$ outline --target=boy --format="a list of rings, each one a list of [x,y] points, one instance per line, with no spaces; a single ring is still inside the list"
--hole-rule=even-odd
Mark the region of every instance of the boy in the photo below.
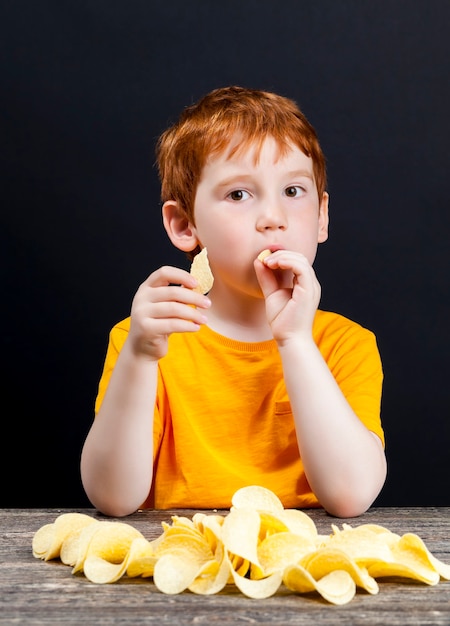
[[[207,296],[195,291],[196,281],[186,270],[166,266],[155,270],[139,288],[133,300],[130,317],[113,327],[96,404],[97,413],[82,450],[81,471],[84,488],[92,504],[108,516],[125,516],[140,508],[229,508],[232,494],[243,485],[259,484],[273,490],[287,508],[323,507],[333,516],[354,517],[366,511],[382,489],[386,475],[383,432],[380,420],[382,368],[374,334],[338,314],[318,310],[321,289],[312,266],[318,246],[328,237],[328,199],[324,158],[314,130],[293,101],[272,93],[236,87],[217,89],[183,111],[178,121],[161,135],[157,148],[164,226],[172,243],[191,258],[206,246],[215,282]],[[271,252],[262,261],[258,257],[264,249]]]

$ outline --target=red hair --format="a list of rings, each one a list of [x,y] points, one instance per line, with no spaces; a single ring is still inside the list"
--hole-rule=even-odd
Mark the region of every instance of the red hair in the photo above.
[[[176,200],[191,222],[195,222],[193,211],[196,191],[203,167],[211,155],[220,153],[230,148],[229,157],[255,144],[260,147],[267,136],[273,137],[279,147],[281,156],[295,144],[304,154],[312,159],[315,181],[320,201],[326,188],[326,169],[325,160],[315,130],[293,100],[270,92],[231,86],[214,90],[192,105],[183,110],[177,122],[161,134],[156,147],[157,164],[161,183],[161,201]],[[232,148],[229,142],[239,136],[239,142]]]

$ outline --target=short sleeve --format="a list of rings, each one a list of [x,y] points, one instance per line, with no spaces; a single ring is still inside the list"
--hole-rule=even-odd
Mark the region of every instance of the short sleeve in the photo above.
[[[130,324],[129,318],[127,318],[115,325],[110,332],[106,355],[102,373],[99,383],[98,391],[95,404],[95,414],[97,414],[101,406],[113,370],[117,361],[118,356],[123,346],[128,335]]]
[[[355,413],[368,429],[378,435],[384,446],[385,440],[381,420],[381,405],[383,378],[383,372],[382,363],[375,336],[373,332],[346,318],[335,314],[325,314],[326,319],[321,320],[324,324],[318,329],[317,338],[318,346],[342,392]]]

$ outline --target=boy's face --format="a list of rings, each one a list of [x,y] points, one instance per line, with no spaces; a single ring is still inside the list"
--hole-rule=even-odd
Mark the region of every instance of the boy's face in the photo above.
[[[254,260],[263,249],[286,249],[302,253],[313,264],[318,244],[326,240],[328,235],[328,194],[319,200],[313,174],[313,161],[295,146],[284,156],[279,156],[277,145],[271,137],[264,141],[257,163],[252,149],[227,159],[227,153],[212,157],[205,165],[197,190],[194,207],[195,223],[194,229],[199,242],[208,248],[208,255],[216,280],[222,280],[246,292],[260,292],[253,265]]]

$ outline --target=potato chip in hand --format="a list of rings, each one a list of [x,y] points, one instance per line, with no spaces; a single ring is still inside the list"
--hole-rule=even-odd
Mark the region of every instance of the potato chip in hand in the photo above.
[[[191,275],[197,280],[198,284],[194,291],[205,294],[209,292],[213,286],[214,278],[209,263],[206,246],[201,252],[194,257],[190,270]]]

